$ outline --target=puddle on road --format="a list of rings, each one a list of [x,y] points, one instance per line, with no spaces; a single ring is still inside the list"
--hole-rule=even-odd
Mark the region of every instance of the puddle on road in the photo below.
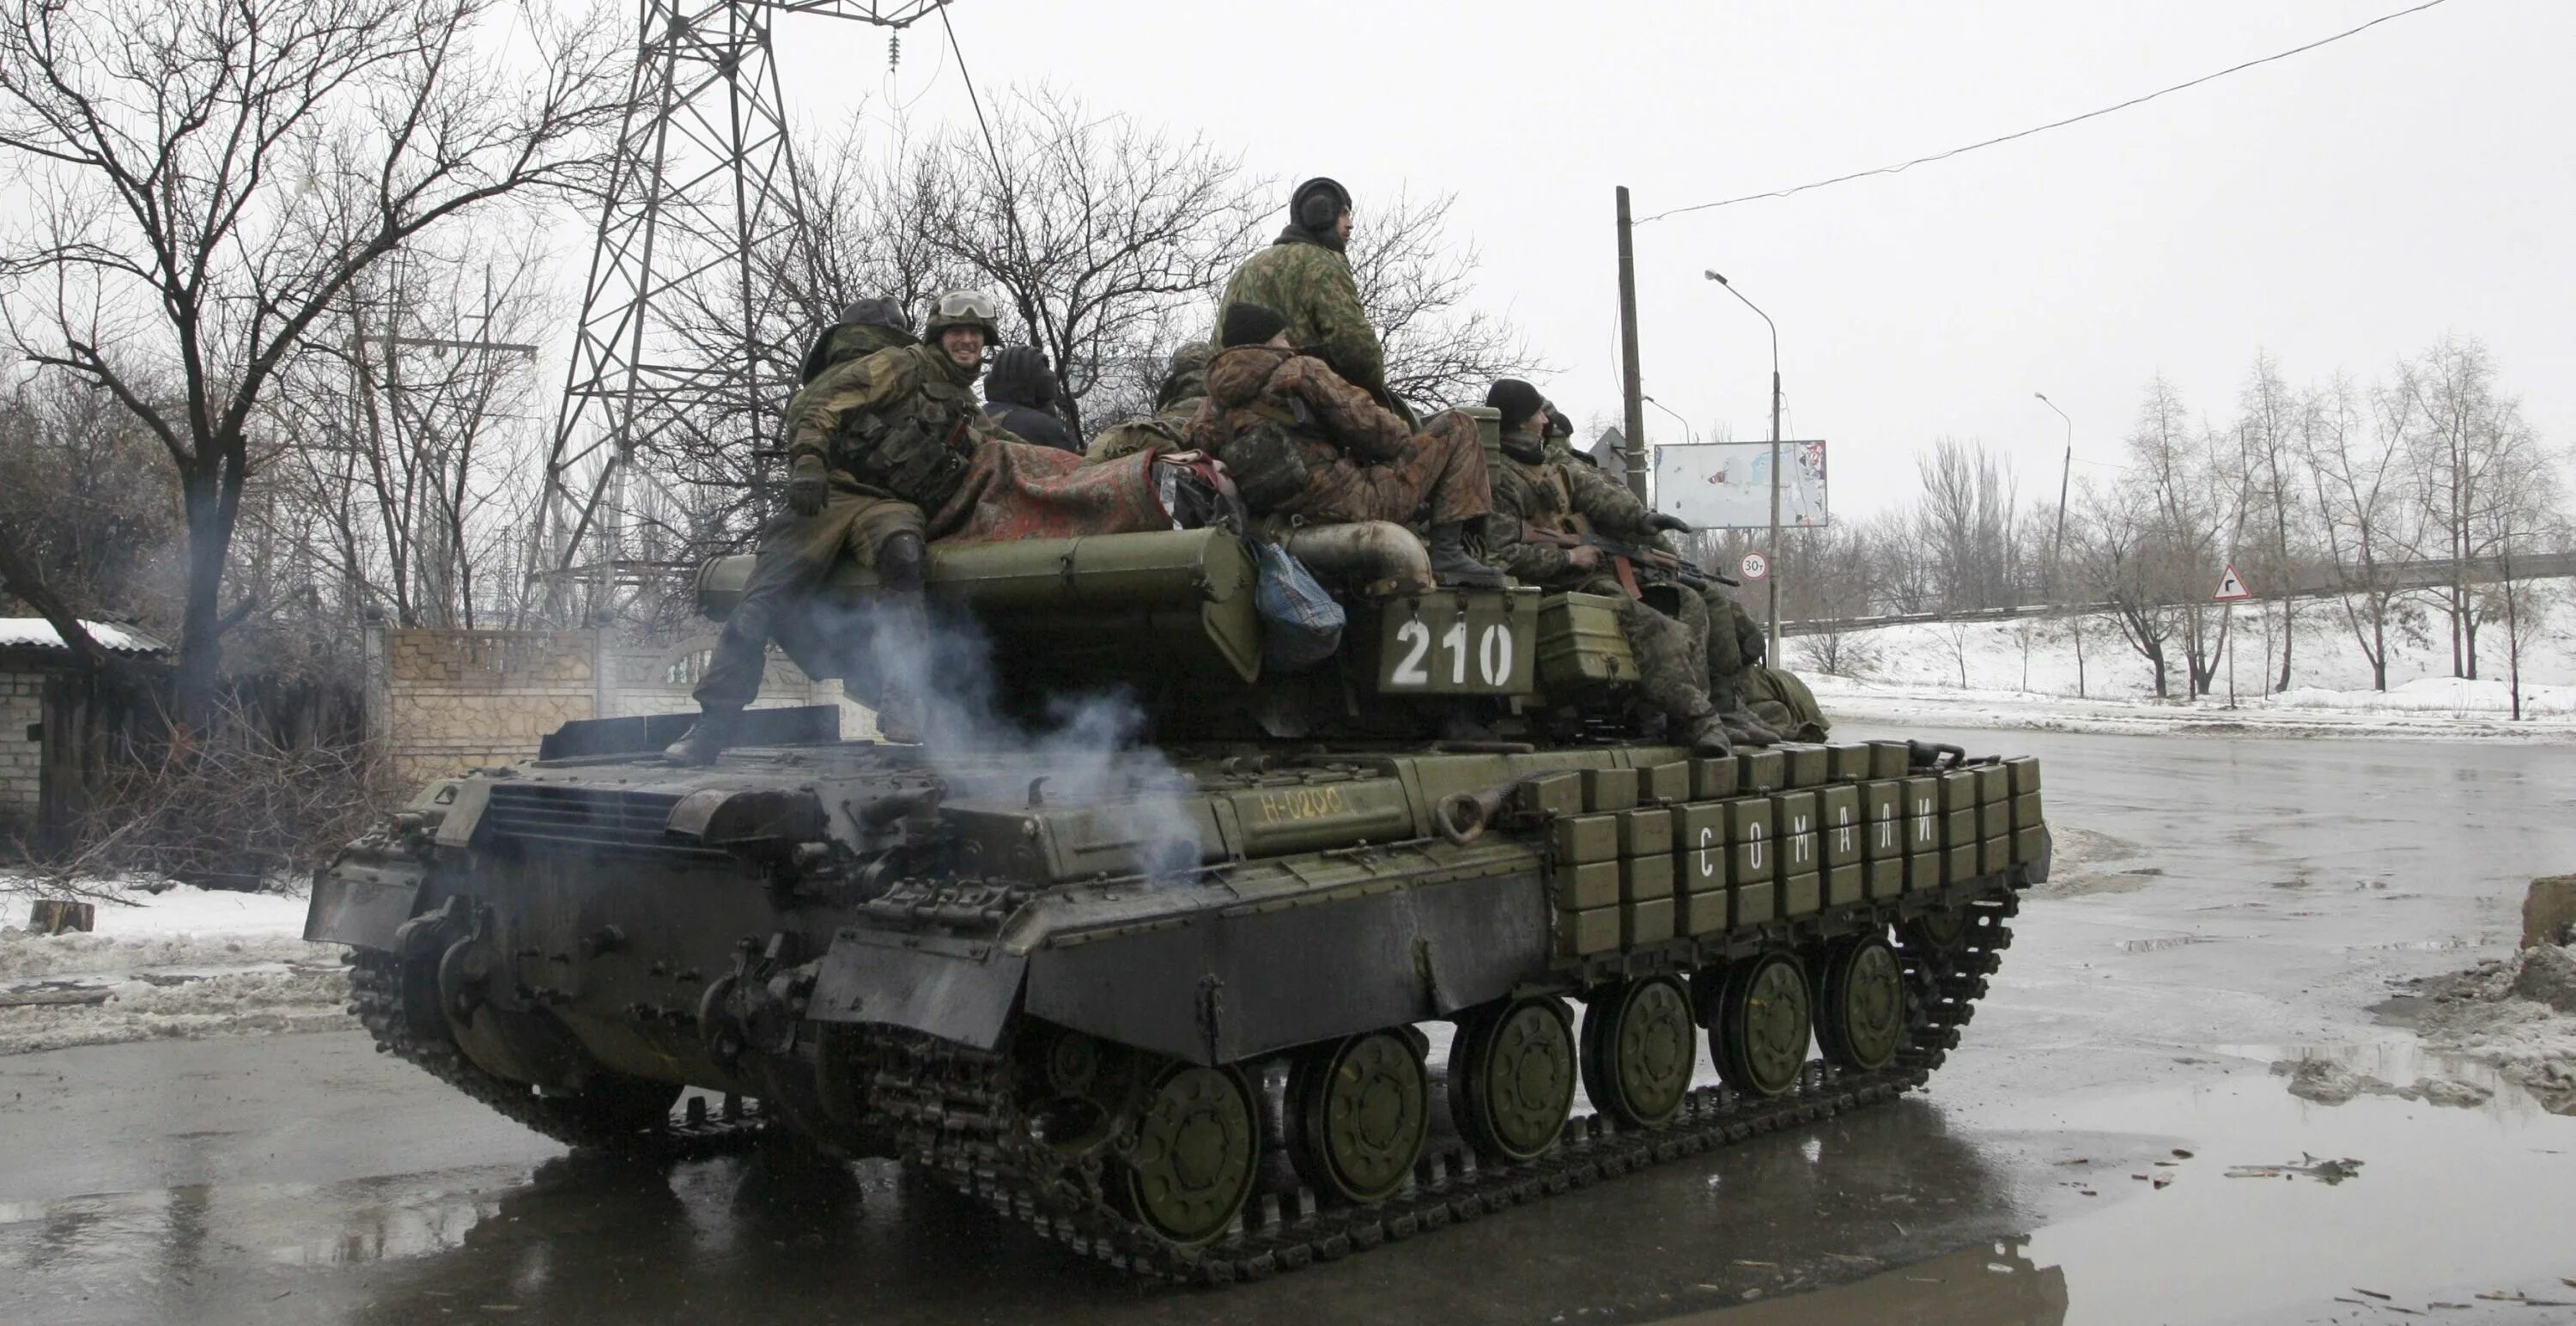
[[[535,1319],[649,1320],[678,1311],[711,1323],[828,1316],[864,1301],[872,1321],[1196,1322],[1218,1311],[1247,1326],[1285,1326],[1324,1317],[1485,1323],[1678,1321],[1721,1326],[1903,1321],[1925,1326],[2354,1321],[2363,1288],[2445,1321],[2548,1321],[2544,1311],[2474,1297],[2512,1291],[2547,1299],[2576,1268],[2566,1236],[2567,1193],[2576,1191],[2576,1120],[2552,1116],[2480,1066],[2396,1040],[2316,1047],[2234,1044],[2195,1048],[2257,1063],[2313,1061],[2399,1083],[2437,1075],[2478,1082],[2496,1094],[2472,1110],[2370,1096],[2328,1107],[2291,1097],[2280,1078],[2243,1073],[2156,1092],[1991,1102],[1952,1115],[1936,1094],[1718,1152],[1222,1296],[1143,1289],[883,1164],[817,1171],[734,1157],[663,1167],[581,1158],[316,1185],[195,1186],[0,1207],[0,1316],[57,1323],[143,1320],[272,1321],[282,1294],[294,1319],[390,1325],[516,1313]],[[2359,1172],[2328,1184],[2313,1161],[2356,1159]]]
[[[2195,944],[2217,942],[2213,937],[2202,935],[2173,935],[2140,938],[2118,941],[2115,948],[2124,953],[2143,953],[2163,951]]]

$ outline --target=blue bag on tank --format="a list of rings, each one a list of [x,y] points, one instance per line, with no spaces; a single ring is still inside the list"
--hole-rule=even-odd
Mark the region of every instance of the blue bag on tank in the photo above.
[[[1252,545],[1259,575],[1253,603],[1264,625],[1263,652],[1265,670],[1296,673],[1334,655],[1347,621],[1344,609],[1294,556],[1276,543],[1256,541]]]

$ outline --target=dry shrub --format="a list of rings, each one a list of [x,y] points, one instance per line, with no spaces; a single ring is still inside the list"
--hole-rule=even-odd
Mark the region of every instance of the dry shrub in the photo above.
[[[75,840],[81,845],[47,872],[60,880],[124,873],[156,874],[208,887],[255,888],[274,877],[304,874],[365,830],[398,800],[401,791],[376,747],[360,739],[342,742],[282,737],[236,702],[226,702],[206,734],[177,733],[149,745],[127,740],[96,776]]]

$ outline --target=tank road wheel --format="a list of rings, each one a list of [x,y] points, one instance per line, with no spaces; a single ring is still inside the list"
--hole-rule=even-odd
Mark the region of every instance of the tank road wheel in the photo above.
[[[1900,934],[1909,950],[1919,949],[1932,954],[1945,956],[1955,952],[1964,945],[1968,927],[1967,913],[1961,909],[1943,908],[1924,912],[1901,923]]]
[[[1137,1050],[1062,1027],[1032,1020],[1026,1025],[1012,1051],[1020,1108],[1038,1139],[1063,1155],[1087,1155],[1116,1135],[1141,1097],[1149,1067]]]
[[[1296,1170],[1313,1187],[1361,1204],[1378,1201],[1394,1194],[1409,1175],[1427,1136],[1430,1111],[1430,1078],[1415,1040],[1398,1030],[1360,1035],[1307,1051],[1293,1062],[1287,1088],[1289,1143]]]
[[[1583,1027],[1582,1077],[1591,1101],[1622,1123],[1640,1126],[1660,1125],[1677,1113],[1686,1099],[1696,1063],[1696,1033],[1690,1003],[1678,979],[1660,975],[1615,986],[1589,1004]]]
[[[1241,1209],[1257,1178],[1261,1131],[1258,1107],[1242,1076],[1232,1069],[1176,1064],[1162,1071],[1148,1090],[1127,1161],[1126,1194],[1135,1215],[1176,1245],[1194,1245],[1222,1235]]]
[[[1736,1089],[1759,1096],[1779,1095],[1794,1086],[1805,1064],[1811,1035],[1812,1001],[1804,972],[1796,958],[1784,953],[1768,953],[1737,964],[1729,969],[1717,1012],[1710,1025],[1711,1051],[1723,1078]]]
[[[1449,1082],[1453,1118],[1476,1150],[1489,1158],[1520,1162],[1541,1154],[1556,1142],[1568,1119],[1578,1075],[1578,1058],[1570,1017],[1562,1001],[1550,996],[1487,1005],[1463,1021],[1454,1040]]]
[[[1842,1066],[1865,1071],[1881,1069],[1894,1059],[1904,1033],[1906,1004],[1902,967],[1886,940],[1873,935],[1835,947],[1827,956],[1816,1019],[1816,1038],[1828,1060]]]

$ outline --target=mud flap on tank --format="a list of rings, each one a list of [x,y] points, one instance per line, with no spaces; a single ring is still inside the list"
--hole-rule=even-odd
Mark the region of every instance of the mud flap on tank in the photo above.
[[[994,1049],[1018,995],[1028,957],[1007,952],[991,941],[849,929],[840,932],[823,958],[807,1014],[823,1022],[872,1023],[900,1026],[981,1049]]]
[[[310,896],[304,938],[310,941],[336,942],[383,951],[395,951],[397,930],[411,918],[426,870],[415,863],[402,862],[379,865],[353,865],[344,863],[316,874]]]

